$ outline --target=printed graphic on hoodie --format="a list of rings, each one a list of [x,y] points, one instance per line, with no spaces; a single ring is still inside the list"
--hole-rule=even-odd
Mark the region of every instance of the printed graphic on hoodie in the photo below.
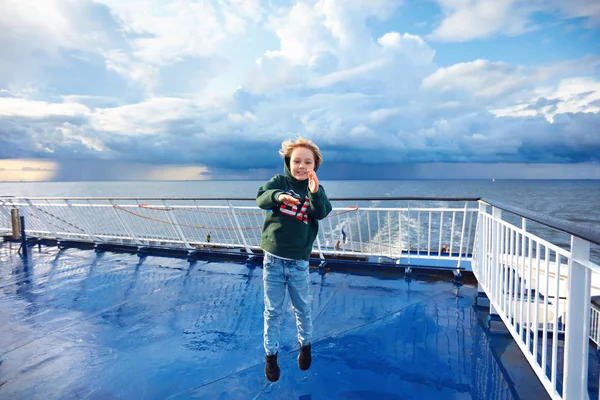
[[[304,202],[298,205],[291,207],[287,206],[282,203],[279,208],[280,212],[284,214],[289,216],[294,217],[300,221],[305,222],[303,223],[308,224],[308,216],[307,212],[310,204],[309,197],[305,196]],[[301,200],[300,195],[291,190],[285,192],[285,194],[288,194],[297,199]]]

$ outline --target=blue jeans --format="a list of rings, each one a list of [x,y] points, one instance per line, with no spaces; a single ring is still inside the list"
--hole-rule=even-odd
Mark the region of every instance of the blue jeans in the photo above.
[[[279,345],[280,326],[285,296],[286,286],[289,293],[296,319],[296,324],[298,332],[298,340],[303,347],[311,343],[313,326],[312,321],[310,288],[309,265],[308,261],[300,260],[285,260],[265,253],[263,265],[264,299],[264,347],[267,355],[278,353]]]

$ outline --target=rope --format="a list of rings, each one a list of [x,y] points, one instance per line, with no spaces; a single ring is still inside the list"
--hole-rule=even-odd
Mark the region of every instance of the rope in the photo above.
[[[180,207],[176,208],[170,207],[158,207],[152,206],[145,204],[140,204],[139,207],[146,209],[160,211],[170,211],[179,210],[193,212],[209,214],[215,214],[228,215],[228,212],[208,211],[199,210],[194,207]],[[261,216],[263,213],[254,213],[238,212],[237,215],[246,215]]]
[[[210,214],[214,214],[229,215],[229,212],[205,211],[196,209],[192,207],[180,207],[176,208],[170,207],[159,207],[153,206],[146,204],[140,204],[139,207],[140,208],[159,211],[173,211],[178,210]],[[329,218],[344,214],[358,210],[358,206],[354,206],[349,208],[348,210],[329,215],[325,218]],[[262,213],[257,213],[237,212],[237,215],[243,215],[262,216]]]
[[[138,217],[160,223],[171,225],[175,225],[189,228],[198,229],[221,230],[237,230],[235,229],[244,230],[261,229],[261,226],[255,227],[226,228],[219,228],[215,227],[201,226],[182,224],[176,224],[169,221],[165,221],[145,216],[126,209],[115,204],[113,207],[120,210]]]
[[[67,225],[72,227],[77,230],[87,235],[85,232],[85,230],[66,221],[55,215],[40,208],[41,207],[34,206],[37,210],[60,221]],[[48,223],[54,225],[55,227],[60,229],[61,227],[51,221],[48,221]],[[34,213],[33,213],[29,215],[32,215],[36,217],[36,218],[41,219]],[[43,219],[42,222],[44,222]]]
[[[329,215],[325,218],[329,218],[344,214],[356,211],[360,208],[357,206],[353,206],[355,207],[350,207],[348,210],[344,211]]]

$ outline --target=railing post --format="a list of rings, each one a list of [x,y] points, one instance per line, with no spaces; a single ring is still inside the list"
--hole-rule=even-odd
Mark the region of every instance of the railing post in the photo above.
[[[318,234],[316,238],[317,244],[317,246],[320,258],[322,259],[326,259],[325,258],[322,251],[321,246],[320,240],[318,236]]]
[[[501,268],[498,268],[500,264],[498,260],[500,250],[499,246],[500,236],[500,225],[495,221],[496,219],[500,220],[502,217],[502,210],[496,207],[492,207],[492,221],[491,238],[490,238],[492,245],[492,259],[491,263],[492,267],[490,273],[493,284],[489,284],[493,293],[493,297],[498,304],[501,303],[499,298],[500,292],[499,290],[495,290],[497,281],[501,279]],[[498,311],[490,304],[490,315],[498,315]]]
[[[247,243],[245,236],[234,209],[233,205],[232,205],[230,200],[227,201],[229,202],[227,202],[236,225],[238,229],[244,246],[248,254],[253,254],[250,248]]]
[[[462,255],[463,243],[466,224],[468,202],[465,202],[461,232],[460,242],[459,249],[459,256],[457,264],[457,269],[460,270]]]
[[[588,364],[588,352],[590,309],[591,272],[586,266],[581,264],[589,262],[590,242],[571,235],[571,257],[569,258],[567,288],[566,325],[565,329],[564,362],[564,387],[563,396],[564,400],[579,399],[589,399],[587,388]]]
[[[483,223],[483,216],[486,211],[486,205],[481,201],[479,201],[479,205],[477,225],[476,233],[477,235],[477,241],[476,256],[472,259],[472,263],[476,266],[478,276],[481,277],[482,270],[483,254],[484,245],[483,240],[483,232],[484,228]]]
[[[23,257],[26,261],[28,257],[27,248],[27,240],[26,233],[25,228],[26,230],[25,223],[25,218],[24,216],[20,216],[20,234],[21,246],[20,246],[23,252]]]
[[[20,224],[19,211],[17,208],[13,208],[12,210],[11,208],[11,213],[12,235],[12,239],[15,240],[20,240],[21,235],[20,228]]]

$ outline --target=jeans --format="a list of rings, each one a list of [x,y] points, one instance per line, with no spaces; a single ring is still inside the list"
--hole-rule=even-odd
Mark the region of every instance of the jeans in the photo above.
[[[298,332],[298,340],[303,347],[311,343],[313,330],[310,288],[309,265],[308,261],[300,260],[285,260],[269,254],[265,254],[263,266],[264,300],[264,347],[267,355],[278,353],[279,345],[280,326],[285,296],[286,286],[289,293],[296,319],[296,324]]]

